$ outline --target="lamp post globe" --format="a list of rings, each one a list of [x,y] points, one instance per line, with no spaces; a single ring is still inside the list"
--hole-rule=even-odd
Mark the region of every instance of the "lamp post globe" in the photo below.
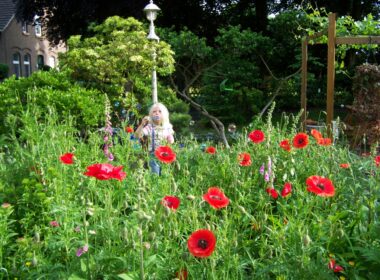
[[[145,6],[144,11],[146,14],[147,19],[150,21],[149,32],[147,39],[152,40],[159,42],[159,38],[155,33],[154,21],[157,17],[157,14],[160,9],[157,5],[154,4],[152,0],[150,0],[149,4]],[[154,66],[153,64],[152,77],[152,99],[153,103],[157,103],[158,102],[157,91],[157,79],[155,61],[156,63],[156,52],[154,47],[153,50],[152,55]]]

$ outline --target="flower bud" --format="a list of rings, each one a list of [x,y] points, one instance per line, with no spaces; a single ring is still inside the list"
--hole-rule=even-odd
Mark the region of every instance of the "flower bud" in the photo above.
[[[187,198],[187,199],[192,200],[196,199],[194,198],[196,197],[192,195],[188,195]]]
[[[38,265],[38,261],[36,257],[34,256],[33,255],[32,261],[33,262],[31,262],[34,267],[36,267]]]
[[[142,230],[140,229],[142,228],[138,228],[137,231],[138,236],[141,237],[143,234]]]
[[[306,233],[303,237],[302,241],[303,241],[304,246],[308,246],[311,242],[311,239],[309,235],[307,234]]]
[[[34,242],[39,243],[40,241],[40,236],[39,232],[35,232],[34,236],[33,240],[34,238]]]
[[[143,245],[145,248],[145,249],[149,250],[151,248],[151,244],[148,242],[144,242]]]
[[[127,243],[128,239],[128,228],[126,227],[124,227],[122,232],[122,236],[125,242],[126,241]]]
[[[156,233],[154,232],[150,232],[149,237],[150,240],[154,240],[156,236]]]

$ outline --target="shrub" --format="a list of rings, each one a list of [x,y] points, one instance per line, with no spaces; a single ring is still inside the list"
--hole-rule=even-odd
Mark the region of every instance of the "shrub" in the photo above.
[[[5,121],[10,114],[16,117],[20,117],[22,112],[26,109],[28,104],[34,104],[41,108],[41,120],[49,115],[49,107],[51,106],[55,108],[61,120],[66,119],[69,115],[77,119],[76,125],[81,129],[85,129],[98,126],[103,115],[103,103],[104,97],[98,90],[86,89],[77,84],[69,79],[66,72],[48,71],[39,71],[32,74],[30,77],[17,79],[13,77],[6,80],[0,86],[0,133],[6,133],[10,129]],[[19,121],[12,123],[18,125]]]

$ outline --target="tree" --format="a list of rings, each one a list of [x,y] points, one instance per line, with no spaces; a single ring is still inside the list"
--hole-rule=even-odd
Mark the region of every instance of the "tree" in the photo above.
[[[85,39],[80,36],[72,36],[68,41],[68,47],[69,51],[60,57],[61,65],[63,69],[67,68],[71,70],[73,78],[82,82],[87,86],[95,87],[115,97],[120,97],[125,91],[135,93],[141,101],[151,95],[146,94],[150,91],[150,76],[154,63],[152,57],[153,48],[155,48],[158,55],[155,62],[157,74],[167,75],[173,71],[173,53],[169,45],[161,40],[159,43],[151,42],[146,39],[146,33],[142,23],[132,18],[124,19],[116,16],[109,18],[100,25],[91,25],[90,29],[94,35]]]

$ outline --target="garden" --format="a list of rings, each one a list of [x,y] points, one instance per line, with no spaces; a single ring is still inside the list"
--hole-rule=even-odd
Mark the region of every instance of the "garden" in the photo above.
[[[152,42],[147,42],[143,24],[132,18],[110,17],[101,24],[91,26],[92,37],[72,36],[68,41],[69,51],[60,57],[60,70],[38,71],[30,77],[18,79],[11,77],[0,83],[0,269],[0,279],[119,279],[123,280],[148,279],[277,279],[378,279],[380,274],[380,161],[378,136],[363,144],[363,150],[353,149],[338,120],[339,134],[329,135],[327,128],[303,131],[302,112],[288,113],[283,109],[294,106],[299,78],[294,75],[277,81],[274,75],[258,86],[261,75],[252,65],[261,59],[247,60],[260,50],[267,51],[276,44],[265,36],[235,27],[220,30],[215,49],[189,31],[162,30],[163,40],[156,44],[159,98],[168,106],[175,133],[175,142],[157,147],[153,155],[162,167],[161,175],[153,174],[146,165],[153,158],[141,145],[135,131],[150,106],[150,75],[153,64],[151,54]],[[379,100],[379,66],[370,66],[374,73],[369,83],[368,71],[363,70],[356,78],[359,95],[367,98],[369,92],[373,93],[372,100]],[[195,136],[188,103],[204,118],[195,119],[197,124],[211,122],[218,135],[225,133],[225,142],[220,138],[201,139]],[[297,16],[290,13],[279,17],[272,27]],[[219,63],[216,69],[203,64],[216,57]],[[368,116],[376,116],[379,107],[372,106]],[[228,77],[215,75],[231,67]],[[363,108],[361,100],[355,99],[353,108]],[[318,79],[311,74],[312,83],[317,87]],[[185,72],[184,61],[193,61]],[[319,96],[313,96],[310,101],[318,102]],[[224,133],[224,124],[231,123],[228,128]],[[374,123],[380,119],[367,117]],[[174,82],[184,87],[175,87]],[[248,71],[244,77],[238,75]]]

